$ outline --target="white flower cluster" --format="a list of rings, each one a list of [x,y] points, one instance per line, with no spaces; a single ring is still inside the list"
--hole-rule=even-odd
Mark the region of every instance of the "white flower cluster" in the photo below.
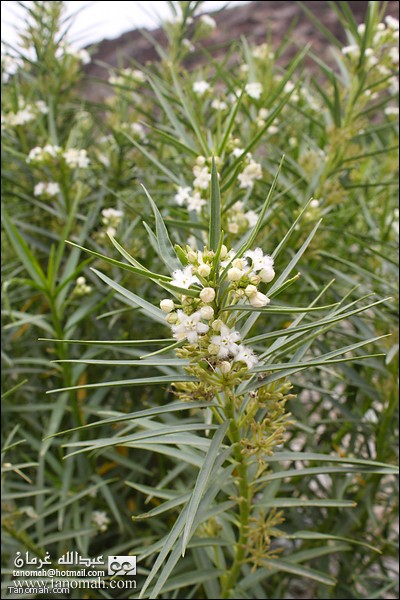
[[[211,87],[209,83],[207,81],[203,80],[198,80],[193,83],[192,87],[193,91],[197,96],[202,97],[207,93],[205,92],[211,91]]]
[[[48,107],[44,101],[40,100],[32,104],[25,103],[23,97],[18,97],[18,108],[16,112],[9,112],[3,115],[2,116],[2,122],[4,125],[12,127],[25,125],[27,123],[32,121],[37,118],[39,114],[48,114]]]
[[[3,53],[3,48],[2,46],[1,65],[1,76],[2,82],[6,83],[18,70],[21,66],[22,62],[20,57],[13,56],[7,53]]]
[[[51,162],[55,159],[62,159],[67,166],[71,168],[86,168],[89,166],[90,162],[85,149],[70,148],[64,151],[60,146],[49,144],[43,147],[38,146],[31,149],[27,157],[26,162],[29,163],[39,164],[44,163]]]
[[[102,210],[102,222],[106,227],[106,233],[112,236],[115,236],[117,229],[121,222],[124,214],[122,210],[119,210],[111,208],[106,208]]]
[[[223,112],[227,110],[228,108],[228,104],[224,101],[217,98],[211,101],[211,107],[215,110]]]
[[[243,171],[238,175],[238,179],[240,183],[240,188],[252,189],[256,180],[262,179],[262,169],[261,164],[257,163],[252,157],[249,152],[246,157],[247,159],[247,163]]]
[[[91,57],[88,51],[84,49],[75,48],[69,43],[65,42],[65,43],[60,44],[55,53],[56,58],[62,60],[68,57],[72,57],[76,59],[85,65],[91,63]]]
[[[269,61],[273,61],[274,59],[274,53],[266,42],[262,44],[254,47],[252,51],[252,56],[257,60],[264,61],[268,59]]]
[[[365,60],[365,64],[368,69],[376,68],[376,71],[383,77],[390,75],[392,73],[391,69],[397,69],[399,64],[399,51],[398,47],[399,37],[399,21],[392,16],[387,15],[384,22],[378,24],[374,33],[371,46],[366,48],[364,52]],[[355,43],[342,47],[342,54],[347,57],[350,62],[354,64],[358,61],[361,55],[361,46]],[[365,24],[358,25],[358,32],[362,38],[365,34]],[[394,75],[388,83],[394,85],[394,81],[398,79]]]
[[[259,362],[253,351],[241,343],[241,334],[226,322],[229,313],[222,311],[220,315],[216,314],[219,309],[215,279],[209,280],[214,263],[215,253],[209,250],[197,251],[186,245],[187,266],[173,271],[171,285],[181,289],[175,293],[179,300],[165,299],[160,302],[160,309],[166,313],[166,320],[170,324],[174,338],[180,341],[186,340],[190,345],[194,346],[218,366],[222,373],[228,374],[235,363],[242,363],[239,367],[243,368],[244,363],[249,370]],[[220,257],[219,277],[227,278],[229,284],[226,293],[229,302],[248,301],[254,308],[265,307],[270,301],[268,297],[258,289],[259,284],[271,282],[275,275],[272,257],[263,254],[260,248],[245,252],[242,258],[235,259],[235,251],[222,246]],[[195,285],[199,292],[198,298],[184,294],[188,289]]]
[[[147,137],[146,131],[144,127],[141,123],[135,121],[135,122],[126,123],[122,124],[122,125],[121,129],[126,132],[133,137],[136,138],[141,139],[139,140],[144,141]],[[113,141],[115,141],[114,138]]]
[[[60,192],[60,185],[56,182],[40,182],[34,186],[34,195],[41,197],[47,197],[51,198],[57,196]]]
[[[217,26],[217,24],[215,20],[210,16],[206,14],[204,14],[200,16],[199,20],[199,24],[204,28],[209,31],[210,31],[214,30]]]
[[[90,161],[87,155],[87,151],[84,149],[69,148],[69,149],[65,151],[62,155],[67,165],[72,168],[86,168],[90,165]]]
[[[103,532],[107,531],[108,527],[110,523],[110,519],[105,511],[93,511],[92,514],[91,518],[92,524],[96,527],[98,531],[103,533]]]
[[[245,93],[251,98],[256,100],[260,99],[261,96],[263,91],[263,87],[261,83],[259,82],[251,82],[245,85]]]
[[[227,232],[233,234],[237,234],[246,232],[250,228],[254,227],[257,222],[258,218],[257,214],[252,210],[244,212],[244,203],[241,201],[236,201],[230,209],[226,211],[227,221]]]
[[[81,297],[90,294],[92,290],[91,286],[87,285],[85,277],[81,276],[77,278],[75,287],[73,291],[73,295],[77,297]]]
[[[108,82],[112,85],[123,86],[128,84],[137,83],[137,84],[146,82],[146,77],[144,73],[139,69],[125,68],[118,73],[120,74],[115,73],[109,77]]]

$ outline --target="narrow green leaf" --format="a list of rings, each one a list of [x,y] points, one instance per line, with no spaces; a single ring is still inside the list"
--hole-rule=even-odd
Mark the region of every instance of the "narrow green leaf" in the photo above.
[[[195,519],[200,502],[204,494],[215,462],[219,453],[221,444],[225,435],[229,425],[229,421],[225,421],[214,435],[208,452],[203,465],[199,473],[190,501],[188,505],[186,522],[182,540],[182,556],[184,556],[189,539],[192,526]]]
[[[156,235],[159,248],[159,255],[162,261],[164,262],[171,272],[180,268],[181,264],[169,237],[169,235],[163,219],[154,201],[146,189],[142,184],[142,187],[151,205],[154,215],[156,223]]]
[[[209,237],[209,245],[211,250],[217,251],[219,245],[221,233],[221,203],[219,185],[218,174],[214,157],[212,159],[211,184],[210,216]]]

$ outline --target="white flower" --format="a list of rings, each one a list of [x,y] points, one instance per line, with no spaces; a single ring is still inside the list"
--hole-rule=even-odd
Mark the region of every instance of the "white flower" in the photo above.
[[[92,513],[91,520],[92,522],[100,532],[106,532],[111,521],[110,520],[106,512],[102,511],[93,511]]]
[[[199,265],[199,266],[197,269],[197,273],[202,277],[203,277],[207,278],[209,275],[211,271],[211,266],[207,264],[203,263]]]
[[[59,184],[54,181],[50,181],[48,184],[42,181],[36,184],[33,190],[34,196],[48,196],[53,197],[60,193],[60,188]]]
[[[50,157],[55,158],[56,158],[59,153],[60,155],[61,149],[60,147],[61,146],[48,144],[44,146],[43,151],[45,153],[49,155]]]
[[[291,81],[287,81],[285,84],[283,89],[284,93],[289,93],[293,91],[295,87],[295,84]]]
[[[393,47],[389,49],[388,55],[391,60],[393,64],[397,66],[399,63],[399,50],[397,47],[393,46]]]
[[[90,63],[91,61],[91,57],[89,53],[85,49],[81,49],[75,52],[75,56],[85,65]]]
[[[188,186],[184,187],[178,186],[178,190],[176,195],[174,197],[176,203],[180,206],[181,206],[186,203],[189,198],[192,191],[192,188]]]
[[[193,269],[191,265],[187,265],[183,270],[177,270],[172,273],[173,279],[171,284],[178,287],[187,289],[194,283],[199,283],[198,279],[193,273]]]
[[[220,264],[223,269],[225,269],[231,262],[235,254],[234,250],[232,248],[229,252],[225,253],[224,258],[223,256],[224,260],[222,260]]]
[[[256,212],[251,210],[251,211],[246,212],[245,215],[246,218],[250,227],[254,227],[258,221],[258,216]]]
[[[216,22],[213,18],[208,15],[204,14],[205,15],[201,15],[199,19],[200,23],[212,30],[216,28],[217,26]]]
[[[388,27],[394,31],[398,31],[399,29],[399,21],[395,18],[389,15],[388,14],[385,18],[385,21]]]
[[[253,251],[249,249],[244,255],[245,259],[247,257],[251,259],[252,263],[252,267],[256,273],[257,272],[263,270],[273,270],[273,266],[274,262],[273,258],[268,255],[264,255],[261,248],[257,248]]]
[[[230,354],[234,356],[238,353],[239,349],[237,342],[240,342],[240,335],[238,331],[232,330],[226,325],[222,323],[220,330],[220,335],[214,336],[211,337],[210,342],[217,350],[216,354],[218,358],[226,358]]]
[[[77,278],[76,282],[76,286],[74,290],[74,295],[77,296],[81,297],[89,294],[92,290],[91,286],[87,285],[85,277],[81,276]]]
[[[206,320],[210,320],[213,319],[214,315],[214,309],[210,306],[205,306],[201,307],[200,311],[202,318]]]
[[[36,107],[39,112],[43,114],[48,114],[49,110],[48,107],[44,101],[40,100],[36,102]]]
[[[244,150],[244,149],[237,147],[238,148],[234,148],[231,154],[236,158],[240,157],[243,154]]]
[[[398,93],[399,89],[399,81],[397,77],[398,76],[393,76],[388,80],[389,88],[390,93],[394,95]]]
[[[207,166],[202,167],[195,165],[193,169],[193,172],[195,176],[195,179],[192,185],[196,188],[204,189],[208,189],[211,179],[211,175],[209,171]]]
[[[262,44],[257,46],[253,48],[252,53],[253,58],[264,60],[268,58],[271,59],[274,57],[274,53],[270,50],[268,44],[264,43]]]
[[[261,165],[253,160],[247,165],[242,173],[237,176],[240,182],[240,188],[252,188],[256,179],[262,179],[262,169]]]
[[[348,56],[352,58],[358,58],[360,54],[360,49],[358,45],[354,44],[352,45],[344,46],[342,49],[342,54],[346,56]]]
[[[366,24],[362,23],[358,25],[357,30],[360,35],[363,35],[365,32],[365,25]]]
[[[46,188],[47,195],[52,196],[56,196],[60,191],[60,187],[58,183],[54,182],[49,182],[47,185],[47,190]]]
[[[39,182],[41,183],[36,184],[34,188],[34,195],[37,196],[42,196],[45,191],[46,184],[43,182]]]
[[[41,161],[43,158],[43,148],[39,147],[35,147],[30,150],[30,151],[27,157],[26,162],[30,162]]]
[[[23,125],[31,121],[35,118],[35,114],[32,111],[32,107],[28,105],[23,109],[12,115],[10,119],[10,123],[15,126]]]
[[[194,52],[196,50],[195,46],[188,38],[184,38],[182,41],[182,45],[190,52]]]
[[[144,128],[141,124],[137,122],[133,122],[130,126],[130,130],[133,135],[140,138],[143,141],[146,137],[146,132]]]
[[[226,102],[218,99],[214,99],[211,103],[211,107],[216,110],[223,111],[228,109],[228,106]]]
[[[191,195],[187,198],[187,202],[188,210],[190,211],[194,211],[198,213],[200,213],[203,206],[207,204],[206,200],[202,198],[200,192],[195,192],[195,193]]]
[[[205,287],[200,293],[200,298],[203,302],[207,304],[213,302],[215,298],[215,291],[213,288],[209,287]]]
[[[254,82],[246,84],[245,88],[245,92],[246,92],[248,96],[254,99],[258,99],[261,97],[263,89],[262,84],[258,82]]]
[[[229,269],[227,273],[228,279],[231,281],[239,281],[242,277],[244,274],[245,273],[241,270],[235,267],[233,267]]]
[[[234,222],[230,222],[229,224],[228,222],[228,226],[227,228],[229,233],[236,234],[237,234],[239,230],[239,226],[238,224]]]
[[[384,109],[384,111],[385,115],[390,116],[398,116],[399,114],[399,107],[395,106],[389,106]]]
[[[229,373],[231,370],[231,363],[228,361],[222,361],[219,366],[222,373],[225,374]]]
[[[175,306],[174,302],[170,299],[163,299],[160,303],[160,307],[162,311],[168,313],[172,312],[175,308]]]
[[[310,208],[318,208],[319,206],[319,200],[317,199],[313,199],[310,203]]]
[[[210,87],[209,83],[203,80],[199,81],[194,82],[192,88],[195,93],[199,96],[203,96],[210,88]]]
[[[269,304],[270,300],[266,295],[262,293],[257,291],[256,293],[252,294],[249,298],[249,302],[253,307],[257,308],[261,308]]]
[[[105,219],[109,220],[120,219],[123,217],[123,211],[111,208],[107,208],[102,210],[102,215]]]
[[[190,344],[197,343],[199,334],[204,334],[208,332],[209,326],[201,322],[202,315],[200,311],[198,311],[189,316],[185,314],[182,310],[177,310],[177,324],[172,326],[173,336],[178,340],[187,339]]]
[[[87,168],[91,162],[87,156],[87,150],[83,149],[70,148],[63,153],[63,157],[67,165],[73,168]]]
[[[102,210],[102,223],[107,227],[106,232],[109,236],[113,237],[116,235],[117,229],[121,222],[123,215],[123,211],[111,208],[106,208]]]
[[[241,344],[238,348],[238,352],[234,358],[234,362],[244,362],[248,369],[252,369],[258,362],[257,357],[253,351],[253,350]]]
[[[129,73],[130,77],[137,82],[142,83],[144,83],[146,80],[146,76],[141,70],[137,69],[131,69]]]

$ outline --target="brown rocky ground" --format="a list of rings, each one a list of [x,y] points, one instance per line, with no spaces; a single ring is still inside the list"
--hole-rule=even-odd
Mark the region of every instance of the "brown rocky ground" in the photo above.
[[[252,43],[263,43],[269,35],[276,48],[290,29],[291,24],[296,23],[290,34],[291,48],[285,57],[295,53],[297,49],[309,45],[315,53],[329,61],[327,40],[306,15],[296,1],[255,1],[248,4],[226,9],[221,12],[213,14],[218,26],[202,44],[210,50],[215,58],[222,57],[230,43],[244,35]],[[112,66],[128,65],[132,59],[141,64],[158,59],[156,51],[140,30],[133,30],[122,35],[118,38],[99,42],[91,64],[87,69],[87,75],[97,78],[107,79],[107,70],[99,62]],[[326,1],[306,1],[302,3],[338,38],[345,42],[345,36],[337,16]],[[364,1],[348,1],[357,22],[363,22],[368,2]],[[389,0],[386,13],[399,18],[399,2]],[[194,53],[185,64],[189,68],[206,60],[201,53]],[[159,44],[165,44],[165,35],[161,29],[156,29],[150,33]],[[96,96],[109,93],[109,88],[105,86],[97,87]],[[88,95],[93,96],[92,89]]]

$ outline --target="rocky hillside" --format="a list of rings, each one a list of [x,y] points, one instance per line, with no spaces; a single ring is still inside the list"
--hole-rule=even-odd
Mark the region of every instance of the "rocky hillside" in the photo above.
[[[239,40],[243,34],[251,43],[263,43],[267,36],[271,36],[273,45],[277,46],[290,29],[291,53],[296,52],[296,48],[302,48],[306,45],[310,45],[314,52],[328,60],[327,51],[328,45],[326,39],[306,15],[296,1],[255,1],[248,4],[226,9],[221,12],[213,14],[218,26],[203,44],[217,58],[225,53],[226,47],[234,40]],[[126,65],[133,59],[141,64],[157,59],[157,54],[152,45],[139,29],[122,34],[119,38],[99,42],[91,64],[87,69],[88,75],[102,79],[107,77],[106,69],[97,63],[101,62],[111,66]],[[326,1],[306,1],[302,2],[323,24],[333,34],[344,41],[344,36],[339,20]],[[366,1],[348,1],[357,21],[363,22],[367,5]],[[388,1],[387,13],[399,18],[399,3],[395,1]],[[188,68],[204,60],[202,53],[194,53],[185,64]],[[150,33],[159,44],[165,44],[165,37],[161,28]],[[105,93],[108,88],[101,86]]]

